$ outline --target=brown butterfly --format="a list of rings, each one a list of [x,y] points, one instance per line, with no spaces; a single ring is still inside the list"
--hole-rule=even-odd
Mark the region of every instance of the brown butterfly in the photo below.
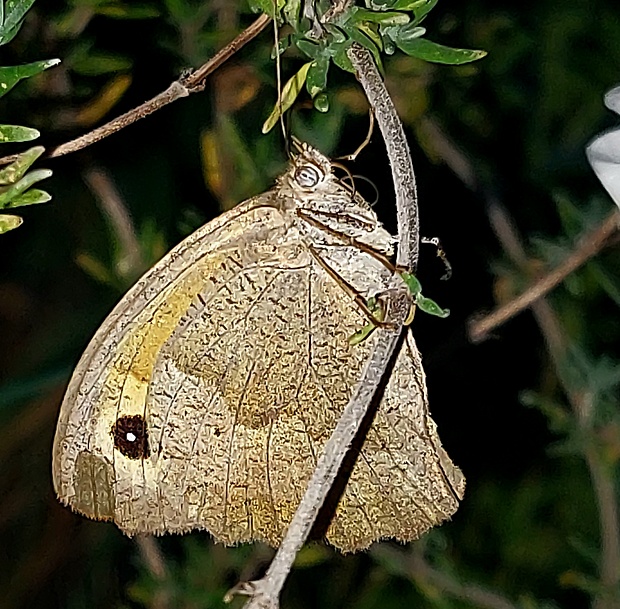
[[[349,338],[368,321],[362,302],[386,289],[393,274],[383,260],[392,254],[393,240],[367,203],[334,175],[328,158],[304,144],[274,188],[235,207],[189,236],[137,282],[103,323],[79,361],[62,404],[53,450],[53,481],[60,500],[88,517],[114,521],[126,534],[181,532],[201,528],[226,544],[262,540],[277,546],[299,503],[320,454],[350,396],[377,339],[377,332],[353,347]],[[429,414],[424,372],[412,334],[409,330],[382,400],[326,534],[327,541],[343,551],[360,550],[382,537],[410,541],[454,514],[464,491],[464,477],[444,452]]]

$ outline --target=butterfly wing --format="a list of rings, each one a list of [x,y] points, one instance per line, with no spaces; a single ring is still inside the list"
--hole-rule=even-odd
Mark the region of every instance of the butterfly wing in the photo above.
[[[55,488],[61,500],[89,517],[112,520],[128,534],[178,532],[204,527],[226,544],[257,539],[278,544],[303,494],[323,446],[335,426],[377,338],[377,333],[353,348],[347,339],[367,322],[347,292],[312,255],[297,216],[275,203],[271,192],[236,207],[190,236],[136,284],[100,328],[80,361],[63,402],[54,444],[53,469]],[[424,378],[415,343],[408,337],[375,419],[328,532],[328,541],[346,551],[359,549],[384,536],[409,540],[453,514],[463,490],[462,477],[441,449],[427,406]],[[391,275],[379,261],[354,247],[331,243],[322,253],[334,269],[364,295],[388,284]]]
[[[409,330],[385,390],[384,395],[356,462],[327,534],[330,543],[344,551],[362,550],[378,539],[394,538],[404,543],[419,538],[423,533],[452,516],[464,494],[465,480],[461,472],[451,461],[441,444],[429,412],[425,377],[420,356],[411,331]]]

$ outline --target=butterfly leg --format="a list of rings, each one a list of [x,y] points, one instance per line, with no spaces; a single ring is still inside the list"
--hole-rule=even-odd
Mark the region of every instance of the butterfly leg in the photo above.
[[[325,224],[298,208],[296,213],[305,221],[342,242],[343,244],[352,246],[373,257],[392,273],[399,273],[410,270],[393,263],[388,256],[366,244]]]
[[[363,314],[367,317],[370,323],[377,326],[393,328],[394,324],[382,320],[383,314],[379,318],[369,306],[367,300],[348,282],[331,267],[322,257],[316,248],[309,246],[310,252],[320,265],[354,301],[358,306]]]

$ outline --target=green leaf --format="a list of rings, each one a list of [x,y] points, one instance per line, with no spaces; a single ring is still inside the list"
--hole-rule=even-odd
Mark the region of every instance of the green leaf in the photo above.
[[[312,62],[310,63],[310,67],[307,73],[306,82],[307,89],[312,98],[314,98],[327,87],[327,76],[330,63],[329,58],[325,55],[321,55]]]
[[[403,271],[401,273],[401,277],[407,286],[413,296],[417,296],[421,293],[422,287],[419,281],[413,274]]]
[[[33,188],[20,195],[12,200],[10,205],[6,208],[12,208],[31,205],[44,203],[50,201],[52,197],[46,192],[42,190]]]
[[[45,149],[41,146],[36,146],[21,153],[15,161],[0,171],[0,186],[5,185],[10,185],[15,183],[24,176],[29,167],[42,155]]]
[[[449,316],[450,312],[448,309],[443,309],[434,301],[419,294],[416,298],[416,304],[420,309],[428,314],[440,317],[441,318],[445,318]]]
[[[329,98],[325,93],[321,93],[314,98],[313,103],[316,110],[322,113],[328,112],[329,108]]]
[[[34,0],[8,0],[3,1],[4,9],[4,15],[0,27],[0,45],[9,42],[16,34],[26,13],[34,3]]]
[[[281,10],[285,4],[285,0],[277,0],[277,3],[272,0],[249,0],[250,9],[254,12],[257,13],[261,12],[266,14],[273,19],[276,15],[279,15]],[[274,7],[275,9],[275,15],[274,12]]]
[[[352,44],[352,40],[347,40],[346,42],[337,44],[330,45],[330,48],[333,54],[332,58],[335,64],[343,70],[353,73],[355,73],[355,69],[347,53]]]
[[[310,41],[301,39],[295,42],[297,48],[309,57],[316,58],[320,53],[322,49],[320,45]]]
[[[110,54],[93,52],[75,60],[71,62],[71,69],[77,74],[85,76],[98,76],[104,74],[129,71],[132,66],[131,60],[121,56]]]
[[[422,38],[416,38],[408,41],[402,40],[396,40],[396,43],[401,50],[407,54],[429,62],[453,65],[459,65],[477,60],[487,55],[486,51],[451,48]]]
[[[381,33],[385,36],[387,36],[397,43],[404,43],[413,40],[422,36],[426,33],[426,28],[410,23],[404,26],[397,26],[381,27]]]
[[[21,126],[11,125],[0,125],[0,143],[19,142],[30,141],[36,139],[40,136],[40,132],[35,129]]]
[[[404,25],[410,22],[410,18],[405,12],[389,11],[374,11],[358,8],[352,12],[351,23],[356,24],[365,21],[376,23],[388,26],[399,25]]]
[[[159,17],[161,13],[156,8],[144,5],[123,5],[118,3],[102,4],[95,7],[94,12],[96,14],[110,18],[117,19],[136,19],[146,19]]]
[[[18,66],[6,67],[0,67],[0,98],[9,91],[21,80],[35,75],[43,71],[60,63],[60,59],[39,61]]]
[[[20,22],[13,28],[5,31],[4,29],[0,28],[0,45],[7,44],[13,40],[19,31],[21,27],[22,23]]]
[[[302,66],[298,72],[287,82],[283,88],[280,103],[276,103],[275,107],[265,122],[262,128],[262,133],[267,133],[275,126],[281,115],[291,107],[299,94],[306,80],[307,74],[312,62],[308,62]]]
[[[45,179],[52,175],[52,170],[40,169],[26,174],[23,178],[16,183],[7,187],[0,189],[0,209],[13,208],[19,206],[19,202],[21,195],[35,183]]]
[[[299,28],[299,21],[301,4],[301,0],[286,0],[285,4],[283,8],[283,14],[285,22],[292,26],[296,32]]]
[[[419,24],[436,5],[438,0],[397,0],[391,8],[395,10],[408,11],[412,11],[414,14],[414,22]]]
[[[0,235],[14,229],[21,225],[23,223],[23,219],[21,217],[10,215],[6,215],[2,214],[0,217]]]

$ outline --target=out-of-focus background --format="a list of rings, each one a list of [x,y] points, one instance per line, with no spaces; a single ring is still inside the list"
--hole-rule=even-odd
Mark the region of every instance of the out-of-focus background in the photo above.
[[[584,145],[618,118],[603,108],[602,94],[620,80],[620,10],[616,0],[440,1],[425,23],[429,38],[448,45],[488,50],[486,59],[460,67],[433,66],[397,52],[385,62],[386,80],[408,132],[418,179],[423,236],[440,238],[454,268],[451,281],[441,282],[442,268],[431,245],[423,249],[419,273],[426,294],[453,311],[446,321],[418,314],[413,325],[427,372],[431,406],[444,446],[468,478],[467,496],[452,521],[407,547],[385,542],[362,554],[343,556],[317,543],[304,549],[284,592],[284,608],[466,608],[619,607],[618,462],[620,455],[619,381],[620,252],[613,242],[556,288],[535,313],[523,312],[476,346],[467,339],[468,322],[518,294],[579,249],[578,236],[599,226],[615,208],[586,162]],[[0,608],[9,609],[144,607],[199,608],[223,607],[222,595],[239,580],[260,576],[272,553],[262,545],[227,548],[213,544],[206,533],[159,539],[160,556],[146,556],[111,524],[88,522],[58,505],[51,486],[50,451],[60,401],[73,366],[99,324],[139,274],[187,234],[237,202],[268,188],[286,160],[281,133],[261,134],[260,127],[275,102],[275,67],[270,55],[274,33],[269,28],[208,79],[207,88],[81,152],[37,164],[55,171],[43,187],[54,196],[50,203],[19,209],[24,225],[0,237]],[[198,66],[255,19],[244,2],[179,0],[132,2],[109,0],[41,0],[32,7],[18,36],[3,48],[2,66],[58,57],[63,63],[23,83],[0,101],[0,122],[39,128],[43,145],[52,146],[87,131],[165,89],[185,68]],[[332,69],[329,82],[330,112],[322,115],[301,100],[290,119],[293,133],[335,157],[355,150],[368,123],[363,93],[351,75]],[[394,205],[384,148],[378,131],[351,170],[372,180],[379,190],[376,212],[393,228]],[[291,52],[281,59],[285,79],[300,68],[302,57]]]

